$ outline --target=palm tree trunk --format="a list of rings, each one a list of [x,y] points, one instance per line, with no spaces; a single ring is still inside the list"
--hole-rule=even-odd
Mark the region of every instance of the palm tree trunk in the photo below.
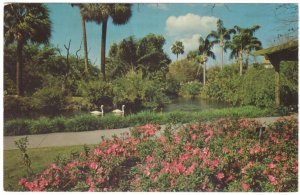
[[[178,60],[178,53],[176,54],[177,58],[177,62]]]
[[[243,67],[243,63],[242,54],[242,50],[240,50],[239,53],[239,59],[240,73],[240,77],[242,75]]]
[[[83,38],[84,51],[85,57],[85,71],[87,74],[88,70],[88,58],[87,43],[86,28],[85,22],[85,18],[82,14],[81,19],[82,17],[82,22]]]
[[[23,86],[22,81],[23,65],[23,57],[22,55],[23,45],[22,41],[18,41],[17,44],[17,56],[16,73],[16,84],[17,96],[22,96],[23,94]]]
[[[107,19],[102,22],[102,33],[101,48],[101,72],[103,76],[103,79],[106,80],[105,71],[105,53],[106,41],[107,25]]]
[[[220,61],[221,71],[223,68],[223,48],[224,46],[223,39],[221,36],[220,41]]]
[[[206,62],[202,65],[204,65],[203,68],[203,85],[207,84],[206,83]]]

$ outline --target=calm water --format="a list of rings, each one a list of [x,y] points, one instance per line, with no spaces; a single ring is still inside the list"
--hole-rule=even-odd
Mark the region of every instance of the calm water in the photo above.
[[[185,98],[179,97],[180,98],[173,99],[171,104],[169,104],[165,107],[163,111],[165,112],[174,111],[189,111],[193,112],[200,111],[207,109],[216,108],[221,108],[232,107],[231,105],[227,103],[214,100],[209,100],[198,98],[193,99],[189,98]]]

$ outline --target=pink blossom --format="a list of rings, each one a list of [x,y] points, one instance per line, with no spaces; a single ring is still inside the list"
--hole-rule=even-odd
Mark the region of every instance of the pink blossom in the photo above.
[[[164,136],[160,136],[159,139],[161,143],[166,143],[166,137]]]
[[[45,169],[43,173],[44,175],[48,175],[50,172],[50,170],[49,169]]]
[[[19,181],[19,185],[24,185],[26,183],[26,179],[25,178],[21,178]]]
[[[268,175],[268,178],[270,182],[274,185],[277,185],[278,183],[275,177],[271,175]]]
[[[218,167],[219,163],[219,160],[214,160],[210,162],[209,165],[213,167]]]
[[[206,147],[203,149],[203,152],[206,156],[208,154],[209,150],[210,149]]]
[[[99,156],[105,155],[104,154],[99,148],[95,148],[94,153],[94,155]]]
[[[147,166],[144,172],[146,176],[149,176],[150,174],[149,166],[148,168]]]
[[[94,185],[91,185],[88,191],[89,192],[95,192],[95,188]]]
[[[195,148],[193,151],[193,155],[195,155],[199,154],[200,150],[199,148]]]
[[[191,166],[186,170],[185,175],[189,175],[195,172],[195,167],[196,169],[197,163],[195,162],[193,162]]]
[[[271,163],[267,166],[271,169],[273,169],[277,167],[275,164]]]
[[[146,162],[148,163],[153,161],[154,158],[152,156],[148,155],[146,158]]]
[[[97,173],[99,174],[103,173],[103,167],[101,167],[97,169]]]
[[[225,177],[224,173],[218,173],[217,176],[218,179],[221,180]]]
[[[98,183],[103,183],[105,180],[101,175],[97,180]]]
[[[191,140],[196,140],[197,139],[197,135],[193,134],[192,133]]]
[[[238,153],[242,155],[243,153],[244,155],[244,149],[242,148],[241,147],[238,151]]]
[[[242,187],[244,191],[247,191],[249,189],[249,185],[245,183],[242,183]]]
[[[94,170],[96,170],[98,168],[98,164],[95,162],[91,162],[89,165],[90,168]]]
[[[186,143],[183,148],[185,151],[189,151],[191,148],[191,143]]]
[[[279,162],[280,161],[280,157],[277,155],[276,155],[273,160]]]
[[[189,159],[190,157],[190,155],[185,153],[185,154],[180,155],[179,159],[182,163],[183,162]]]

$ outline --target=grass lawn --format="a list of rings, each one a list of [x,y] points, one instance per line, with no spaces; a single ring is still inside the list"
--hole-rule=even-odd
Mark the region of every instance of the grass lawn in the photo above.
[[[25,177],[27,173],[26,169],[22,162],[21,153],[18,149],[13,150],[4,150],[4,191],[20,191],[21,189],[18,183],[20,178]],[[28,149],[28,153],[32,163],[31,167],[35,173],[40,172],[46,168],[52,161],[53,163],[55,159],[58,155],[69,158],[69,157],[72,152],[80,152],[84,150],[82,144],[77,146],[52,147]],[[89,145],[90,149],[95,145]]]

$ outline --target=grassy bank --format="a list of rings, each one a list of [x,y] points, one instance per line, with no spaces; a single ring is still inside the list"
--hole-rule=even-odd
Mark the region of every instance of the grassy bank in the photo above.
[[[78,115],[71,117],[59,117],[51,118],[43,117],[34,120],[26,119],[16,119],[5,121],[4,126],[4,135],[16,135],[37,134],[57,132],[71,132],[86,131],[100,129],[109,129],[130,127],[150,123],[160,124],[173,123],[186,123],[196,121],[208,121],[216,118],[227,117],[233,118],[242,117],[246,117],[250,118],[254,117],[271,116],[275,114],[268,109],[263,109],[251,106],[247,106],[243,107],[230,108],[218,109],[212,109],[199,112],[170,112],[164,113],[146,112],[142,112],[135,114],[128,115],[125,117],[121,117],[108,114],[103,117],[98,117],[88,114]]]
[[[30,158],[32,163],[31,167],[35,173],[40,172],[46,168],[50,163],[55,161],[55,159],[59,156],[62,158],[70,158],[70,154],[83,151],[83,146],[66,146],[62,147],[49,147],[32,149],[28,149],[28,154]],[[4,191],[17,191],[22,189],[18,186],[18,182],[20,178],[27,176],[26,168],[23,164],[21,155],[20,151],[16,149],[17,150],[4,150]],[[93,148],[93,144],[88,147]]]

